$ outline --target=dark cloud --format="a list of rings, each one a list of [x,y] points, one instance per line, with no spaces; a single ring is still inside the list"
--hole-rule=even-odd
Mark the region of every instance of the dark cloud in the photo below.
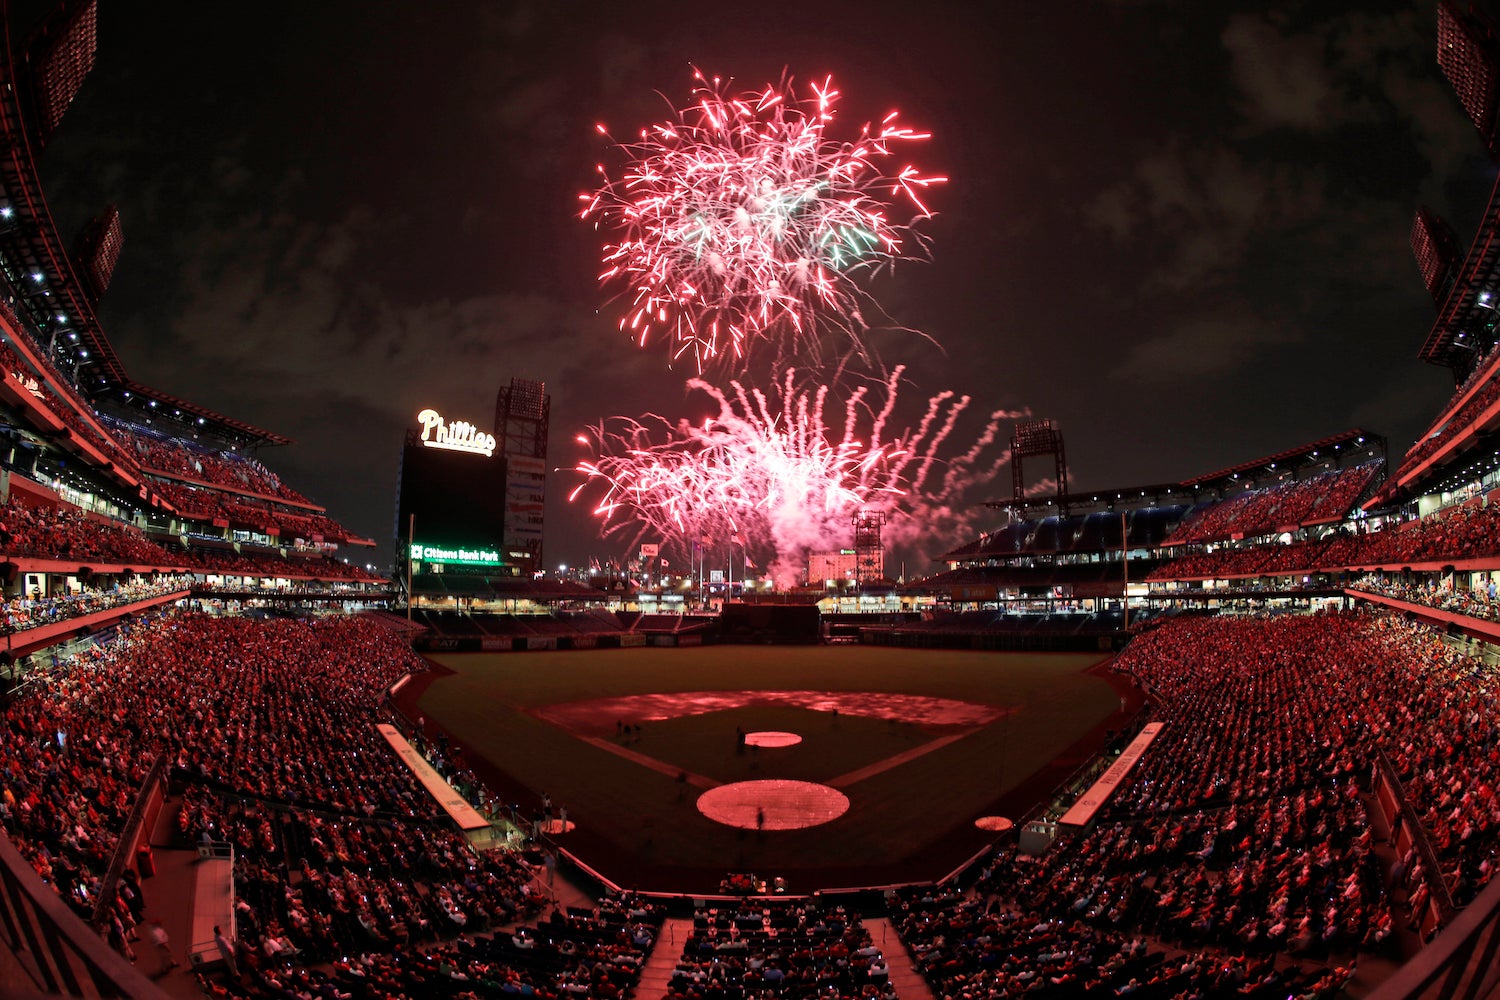
[[[1279,235],[1325,212],[1324,176],[1317,166],[1295,167],[1280,163],[1260,164],[1248,162],[1242,153],[1228,147],[1190,148],[1174,143],[1149,153],[1133,165],[1128,176],[1098,196],[1087,217],[1121,247],[1146,249],[1155,256],[1153,271],[1144,278],[1145,291],[1201,290],[1206,282],[1235,281],[1254,243]]]
[[[1248,362],[1272,349],[1283,348],[1296,339],[1293,332],[1272,322],[1250,316],[1199,318],[1187,321],[1161,334],[1133,344],[1124,364],[1111,373],[1111,377],[1136,384],[1174,384],[1185,378],[1204,380],[1234,373],[1246,367]]]
[[[1244,14],[1231,16],[1221,39],[1230,57],[1231,75],[1241,94],[1239,109],[1249,123],[1261,128],[1288,127],[1310,130],[1325,129],[1347,110],[1339,99],[1333,69],[1327,63],[1324,40],[1315,34],[1284,35],[1277,27],[1256,15]]]

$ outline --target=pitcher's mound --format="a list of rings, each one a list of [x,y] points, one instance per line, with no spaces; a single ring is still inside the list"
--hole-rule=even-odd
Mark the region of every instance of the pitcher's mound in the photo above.
[[[799,829],[823,824],[838,818],[849,809],[849,800],[841,791],[822,784],[784,779],[770,779],[731,783],[710,789],[697,799],[697,807],[703,815],[721,824],[748,829],[779,830]]]
[[[745,734],[745,743],[750,746],[769,748],[776,748],[792,746],[802,742],[802,737],[795,733],[776,731],[756,731]]]

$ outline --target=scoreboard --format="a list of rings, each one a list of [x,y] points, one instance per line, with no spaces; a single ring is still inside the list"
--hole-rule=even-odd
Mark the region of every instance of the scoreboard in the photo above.
[[[449,423],[433,410],[424,410],[418,417],[418,427],[408,431],[402,455],[396,530],[397,540],[408,545],[414,543],[426,551],[426,556],[419,550],[417,559],[459,566],[491,566],[515,562],[504,550],[506,514],[506,456],[495,452],[495,437],[462,421]]]

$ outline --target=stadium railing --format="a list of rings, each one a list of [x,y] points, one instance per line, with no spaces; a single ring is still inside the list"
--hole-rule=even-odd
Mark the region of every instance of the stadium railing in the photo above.
[[[65,901],[47,886],[6,837],[0,836],[0,923],[0,939],[41,990],[52,995],[75,997],[115,997],[127,1000],[169,1000],[169,996],[108,944],[70,909]],[[19,984],[10,984],[8,989],[16,989]]]
[[[154,820],[153,804],[158,809],[165,796],[166,762],[164,756],[157,756],[136,797],[135,803],[121,833],[106,875],[101,884],[96,901],[93,920],[101,923],[117,899],[119,885],[126,868],[134,862],[138,846],[148,841],[149,833],[145,828],[149,812]]]
[[[1495,961],[1500,948],[1500,880],[1492,880],[1473,902],[1459,912],[1452,922],[1418,953],[1395,971],[1384,983],[1367,996],[1367,1000],[1414,1000],[1419,997],[1432,1000],[1446,1000],[1453,997],[1473,998],[1491,996],[1500,985],[1500,965]]]

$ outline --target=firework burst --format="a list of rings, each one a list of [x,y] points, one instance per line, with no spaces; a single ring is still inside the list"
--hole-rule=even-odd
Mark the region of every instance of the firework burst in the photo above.
[[[607,232],[601,282],[624,286],[628,307],[619,325],[640,345],[663,339],[674,361],[690,358],[698,369],[738,366],[758,345],[770,344],[779,363],[798,355],[819,359],[825,334],[837,333],[847,349],[863,352],[867,313],[877,313],[859,281],[899,259],[926,256],[926,244],[912,224],[930,216],[925,189],[944,180],[909,165],[885,169],[898,147],[930,136],[899,124],[896,111],[843,141],[829,135],[839,94],[830,79],[810,87],[811,99],[800,101],[789,82],[733,97],[695,71],[694,102],[669,120],[641,130],[638,141],[617,144],[627,161],[616,178],[600,164],[601,188],[582,195],[582,217]]]
[[[997,411],[967,451],[948,461],[938,457],[971,402],[948,391],[932,397],[916,426],[893,436],[890,432],[902,369],[897,367],[884,382],[857,387],[840,405],[829,385],[799,386],[795,370],[788,370],[770,393],[733,380],[727,393],[698,378],[688,380],[690,390],[708,395],[718,411],[698,424],[649,415],[641,419],[615,417],[578,439],[596,454],[575,467],[585,478],[568,499],[597,488],[594,510],[607,534],[625,534],[631,545],[650,537],[684,557],[700,539],[735,540],[758,565],[768,566],[778,586],[791,586],[800,574],[806,551],[846,546],[854,513],[879,510],[893,515],[887,534],[895,542],[967,526],[975,509],[958,502],[968,487],[990,482],[1009,457],[1008,451],[992,454],[1001,420],[1018,414]]]

